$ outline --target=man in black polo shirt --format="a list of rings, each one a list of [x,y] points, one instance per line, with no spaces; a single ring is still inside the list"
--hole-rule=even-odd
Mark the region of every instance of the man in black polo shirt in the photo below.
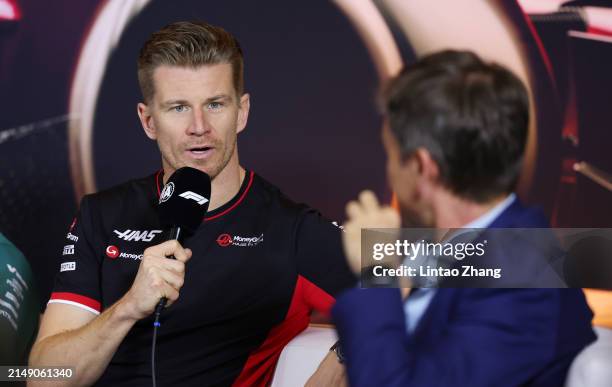
[[[74,383],[135,386],[151,384],[152,313],[161,296],[169,299],[158,336],[157,375],[158,385],[268,385],[283,346],[307,326],[311,310],[330,311],[334,294],[355,282],[343,258],[339,229],[306,206],[295,204],[268,182],[240,166],[236,145],[237,134],[246,126],[249,110],[249,95],[244,93],[242,52],[235,38],[220,28],[201,23],[178,22],[154,33],[141,50],[138,66],[139,81],[145,102],[138,105],[138,114],[147,136],[159,144],[163,168],[153,175],[83,198],[78,215],[68,231],[55,286],[30,358],[32,365],[76,366]],[[183,165],[197,168],[212,176],[212,190],[209,209],[196,233],[181,244],[175,241],[162,242],[163,234],[156,212],[158,199],[167,177]],[[173,254],[177,260],[166,259]]]

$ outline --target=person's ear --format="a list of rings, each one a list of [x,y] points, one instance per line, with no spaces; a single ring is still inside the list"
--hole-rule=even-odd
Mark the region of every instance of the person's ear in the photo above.
[[[240,99],[239,105],[239,109],[237,121],[237,133],[241,132],[246,126],[248,119],[249,112],[250,108],[250,96],[248,93],[244,93]]]
[[[413,171],[413,176],[415,176],[416,184],[415,194],[418,199],[431,197],[434,193],[439,185],[440,170],[437,162],[433,158],[430,152],[424,148],[418,148],[412,155],[411,159]]]
[[[149,106],[143,103],[138,103],[137,108],[137,112],[142,126],[148,138],[155,140],[157,139],[157,134],[154,122]]]
[[[427,149],[421,147],[416,150],[412,156],[416,164],[417,172],[419,177],[427,180],[431,182],[437,182],[440,177],[440,171],[438,163],[434,160],[431,154]]]

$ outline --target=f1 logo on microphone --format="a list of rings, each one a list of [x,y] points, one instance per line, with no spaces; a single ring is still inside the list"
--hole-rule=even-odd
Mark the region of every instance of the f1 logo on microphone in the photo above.
[[[191,191],[187,191],[182,193],[178,196],[185,198],[186,199],[191,199],[195,201],[200,205],[202,205],[209,201],[208,200],[208,199],[202,196]]]

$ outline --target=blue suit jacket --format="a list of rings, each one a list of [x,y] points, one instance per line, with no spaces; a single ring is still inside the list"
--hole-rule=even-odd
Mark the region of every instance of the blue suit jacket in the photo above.
[[[531,386],[562,387],[568,367],[579,351],[595,339],[590,323],[592,314],[580,289],[465,289],[439,288],[412,335],[407,333],[402,300],[398,289],[352,289],[339,296],[332,312],[346,357],[350,386],[467,386],[471,387],[498,386]],[[526,227],[546,228],[549,224],[540,212],[525,208],[516,201],[489,226],[495,228]]]

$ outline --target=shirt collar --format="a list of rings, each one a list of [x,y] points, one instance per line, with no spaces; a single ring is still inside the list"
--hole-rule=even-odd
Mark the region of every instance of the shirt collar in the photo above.
[[[516,193],[511,193],[501,202],[481,216],[465,225],[461,228],[486,228],[494,222],[516,199]]]

